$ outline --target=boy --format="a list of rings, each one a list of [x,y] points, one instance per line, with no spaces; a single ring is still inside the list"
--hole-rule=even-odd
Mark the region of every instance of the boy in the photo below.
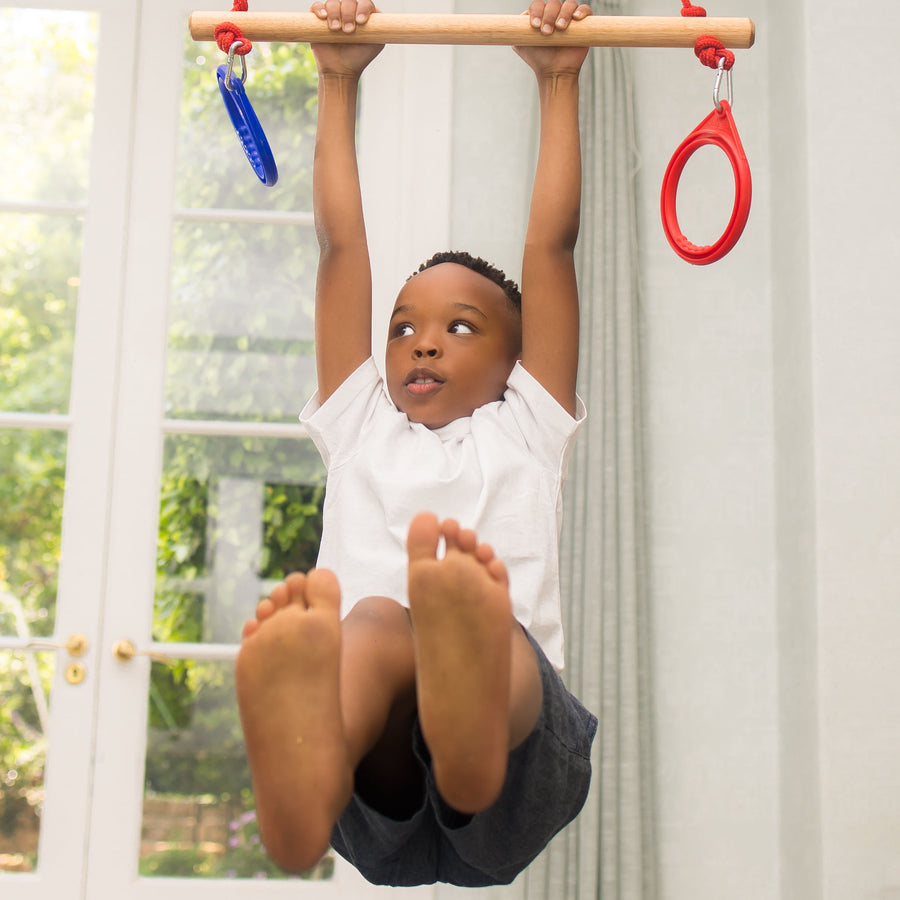
[[[595,719],[563,688],[557,552],[561,489],[568,450],[584,414],[576,393],[578,308],[573,256],[581,212],[577,76],[587,51],[582,48],[516,48],[537,76],[541,110],[540,150],[523,261],[522,294],[501,272],[465,253],[437,254],[404,284],[391,315],[383,384],[371,359],[371,279],[355,152],[356,98],[360,74],[382,47],[339,43],[314,46],[320,81],[313,201],[320,249],[316,304],[318,392],[301,414],[327,465],[328,481],[319,567],[306,575],[294,573],[273,591],[246,625],[236,667],[237,690],[261,832],[270,856],[287,871],[309,870],[332,843],[370,882],[400,886],[445,881],[470,887],[510,882],[579,811],[587,794]],[[352,31],[376,11],[370,0],[319,0],[311,8],[335,30]],[[548,34],[591,12],[573,0],[535,0],[529,10],[533,26]]]

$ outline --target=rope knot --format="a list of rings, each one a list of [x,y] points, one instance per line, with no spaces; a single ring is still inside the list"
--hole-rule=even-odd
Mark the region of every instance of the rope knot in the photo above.
[[[689,17],[706,17],[707,13],[704,7],[695,6],[688,0],[682,0],[683,6],[681,13],[682,16]]]
[[[734,53],[726,48],[720,40],[710,35],[704,35],[699,38],[695,44],[694,51],[701,63],[713,69],[718,69],[720,59],[724,59],[724,70],[731,70],[735,61]]]
[[[244,37],[239,27],[229,22],[223,22],[215,27],[214,32],[215,39],[218,46],[223,52],[228,53],[232,45],[236,41],[241,41],[241,46],[236,49],[235,54],[243,56],[250,52],[253,44]],[[240,0],[235,0],[236,4]]]

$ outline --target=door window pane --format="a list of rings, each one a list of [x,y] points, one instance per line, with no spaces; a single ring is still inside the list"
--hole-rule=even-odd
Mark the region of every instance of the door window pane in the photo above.
[[[46,637],[53,633],[54,628],[65,472],[66,434],[57,431],[45,430],[0,430],[0,634],[23,638]]]
[[[285,877],[267,857],[259,839],[237,707],[234,698],[232,662],[181,660],[168,665],[153,663],[151,673],[140,867],[141,875],[156,876],[269,879]],[[330,879],[335,865],[331,853],[305,878]]]
[[[294,422],[306,399],[315,389],[313,310],[315,273],[318,251],[314,230],[308,226],[186,221],[175,228],[167,365],[166,414],[168,418]]]
[[[0,130],[0,153],[7,177],[3,179],[0,195],[5,200],[61,203],[84,202],[87,191],[99,15],[91,12],[29,9],[0,9],[0,33],[8,37],[3,46],[3,88],[0,98],[3,126]]]
[[[0,650],[0,871],[31,872],[37,868],[38,839],[44,794],[44,773],[49,695],[55,661],[55,653],[8,652]]]
[[[292,571],[310,569],[316,562],[321,525],[321,509],[324,496],[324,469],[313,443],[306,439],[268,439],[243,437],[171,435],[165,441],[160,510],[153,636],[157,642],[239,643],[243,622],[253,614],[258,600],[267,594],[271,584]]]
[[[0,248],[0,410],[37,413],[63,413],[68,412],[76,305],[79,285],[82,221],[75,217],[0,213],[0,232],[4,236]]]

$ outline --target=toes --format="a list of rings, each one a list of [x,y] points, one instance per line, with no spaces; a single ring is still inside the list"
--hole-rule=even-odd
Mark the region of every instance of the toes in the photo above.
[[[475,554],[478,544],[477,537],[473,529],[461,528],[457,520],[448,519],[440,524],[440,532],[445,542],[446,548],[459,551],[468,554]]]
[[[283,583],[285,588],[286,598],[285,606],[291,604],[297,604],[306,608],[309,604],[307,595],[308,591],[307,577],[304,573],[298,572],[293,572],[288,575]],[[274,591],[272,598],[274,602]]]
[[[485,565],[489,564],[494,558],[494,552],[492,546],[486,543],[481,543],[474,549],[474,555],[479,562]]]
[[[445,549],[458,549],[459,538],[461,529],[459,523],[453,519],[445,519],[439,526],[440,535],[444,540]]]
[[[341,596],[338,581],[333,572],[323,569],[311,571],[308,575],[298,572],[289,574],[284,581],[275,586],[268,597],[260,600],[257,606],[255,620],[251,620],[254,627],[248,630],[249,622],[244,627],[244,634],[253,634],[256,628],[290,605],[297,605],[309,609],[316,607],[333,607],[336,611],[340,609]]]
[[[305,604],[306,582],[306,576],[302,573],[296,572],[288,575],[285,580],[274,587],[267,599],[272,608],[271,612],[265,610],[264,617],[268,617],[272,612],[276,612],[292,603],[298,603]],[[257,616],[260,609],[266,601],[262,600],[258,607]]]
[[[441,531],[441,527],[436,516],[430,513],[420,513],[413,519],[408,533],[407,544],[407,549],[410,561],[413,561],[436,558]]]
[[[262,622],[271,617],[276,610],[276,606],[272,599],[267,597],[260,600],[257,605],[256,610],[256,619],[258,622]]]
[[[242,640],[246,639],[255,634],[259,627],[260,622],[255,619],[249,619],[244,624],[242,630]]]
[[[505,565],[499,558],[492,558],[486,565],[487,570],[494,581],[508,589],[509,583],[508,572]]]
[[[283,608],[289,603],[290,599],[289,591],[285,582],[281,582],[274,587],[266,599],[271,606],[273,612]],[[258,614],[260,608],[265,601],[261,601],[257,608]]]
[[[332,571],[327,569],[314,569],[309,572],[306,578],[306,594],[309,607],[330,607],[336,610],[340,609],[341,594],[338,579]]]
[[[460,529],[457,543],[458,549],[465,553],[475,555],[478,545],[477,537],[474,531],[470,529]]]
[[[487,570],[493,580],[508,587],[508,573],[502,561],[496,557],[492,546],[487,543],[479,543],[475,531],[461,527],[457,521],[450,519],[439,522],[432,513],[421,513],[411,523],[407,541],[407,547],[410,561],[436,559],[441,539],[443,539],[447,551],[454,551],[471,557]]]

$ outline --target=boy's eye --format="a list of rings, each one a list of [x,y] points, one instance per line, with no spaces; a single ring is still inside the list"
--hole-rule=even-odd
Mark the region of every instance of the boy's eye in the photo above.
[[[450,333],[457,334],[475,334],[475,329],[469,324],[462,321],[457,321],[452,324],[449,329]]]
[[[414,329],[412,325],[408,323],[403,323],[396,326],[393,334],[397,337],[404,337],[412,335],[414,333]]]

